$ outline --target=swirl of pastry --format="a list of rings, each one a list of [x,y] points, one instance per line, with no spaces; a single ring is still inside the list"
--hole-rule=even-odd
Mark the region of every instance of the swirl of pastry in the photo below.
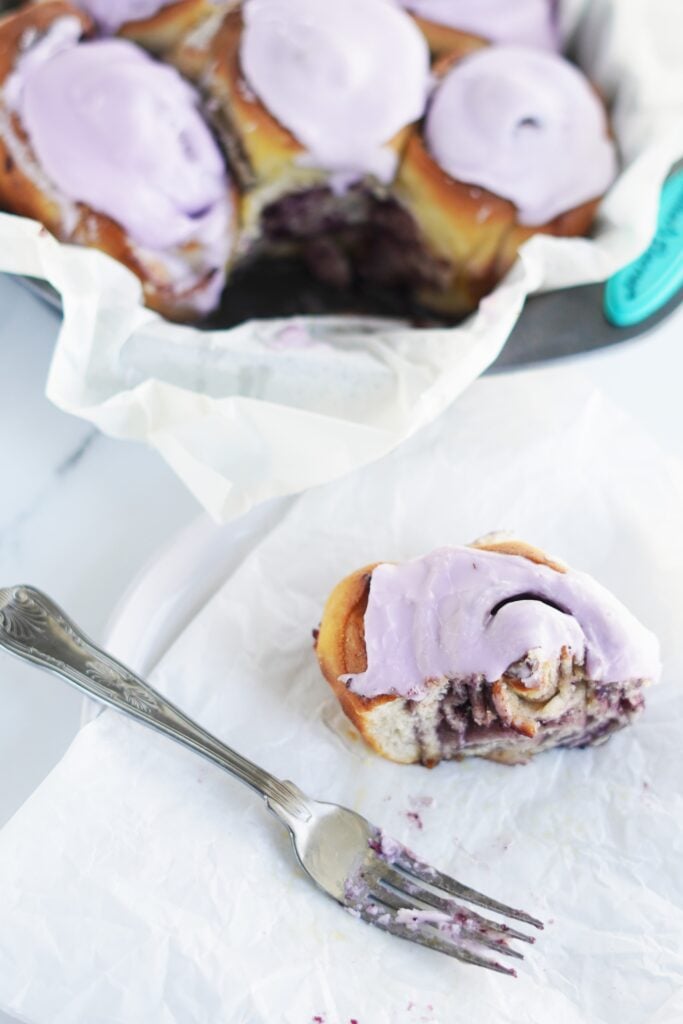
[[[247,84],[270,112],[288,129],[307,150],[306,161],[327,171],[360,176],[369,172],[385,182],[392,179],[397,157],[386,145],[401,130],[423,115],[429,87],[429,59],[425,41],[410,18],[386,0],[345,0],[335,3],[322,3],[318,0],[246,0],[243,11],[245,25],[241,48],[241,64]]]
[[[231,0],[77,0],[78,7],[91,17],[96,24],[101,34],[108,35],[116,34],[133,41],[154,53],[165,55],[189,36],[202,24],[216,17],[227,7]]]
[[[198,96],[173,68],[162,66],[132,44],[122,40],[100,40],[67,46],[45,56],[36,51],[14,71],[11,92],[13,105],[44,173],[72,201],[88,205],[121,225],[133,241],[146,250],[162,251],[194,242],[214,251],[217,268],[225,265],[230,246],[231,201],[225,165],[217,145],[198,110]]]
[[[531,49],[501,46],[480,50],[452,68],[434,94],[426,120],[425,137],[427,147],[438,164],[451,178],[484,188],[516,204],[520,224],[539,225],[572,208],[603,194],[612,182],[617,170],[617,160],[604,109],[594,90],[578,69],[560,56]]]
[[[430,680],[482,675],[488,683],[498,681],[508,670],[532,653],[539,664],[558,660],[564,647],[593,680],[607,683],[625,679],[651,678],[659,674],[658,642],[613,595],[585,573],[535,562],[526,557],[493,550],[441,548],[422,558],[398,565],[382,563],[373,570],[365,621],[366,671],[349,677],[350,690],[366,698],[391,693],[417,700],[425,696]]]
[[[557,51],[559,43],[555,5],[553,0],[464,0],[398,0],[401,4],[413,14],[430,22],[475,35],[494,43],[516,44]]]

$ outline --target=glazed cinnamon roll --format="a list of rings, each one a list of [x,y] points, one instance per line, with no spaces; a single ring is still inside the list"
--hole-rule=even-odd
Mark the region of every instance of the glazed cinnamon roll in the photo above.
[[[317,638],[317,655],[323,672],[346,713],[372,748],[387,758],[404,763],[419,762],[431,766],[444,759],[478,756],[510,764],[522,763],[539,752],[557,746],[582,747],[603,742],[643,710],[643,688],[657,679],[660,671],[658,640],[613,596],[586,573],[574,571],[526,543],[491,537],[467,547],[444,548],[405,564],[380,563],[357,571],[337,585],[328,601]]]
[[[242,201],[243,249],[257,240],[276,247],[313,238],[329,238],[367,220],[369,194],[387,188],[393,179],[412,124],[423,115],[429,87],[429,57],[426,43],[410,18],[391,3],[347,0],[343,3],[322,4],[317,0],[248,0],[227,14],[210,41],[189,38],[171,57],[184,73],[198,78],[209,99],[220,134],[240,176],[244,192]]]
[[[401,5],[413,15],[428,41],[432,53],[437,56],[451,55],[460,58],[491,43],[520,45],[549,50],[559,50],[556,0],[455,0],[397,0]]]
[[[604,106],[583,73],[560,56],[528,48],[500,46],[480,50],[447,69],[434,91],[421,133],[411,135],[395,186],[395,193],[406,215],[400,229],[410,235],[410,220],[415,228],[412,244],[423,260],[421,298],[426,305],[453,314],[467,313],[496,285],[513,263],[520,245],[535,233],[566,236],[583,235],[590,229],[599,201],[617,173],[617,159]]]
[[[160,65],[131,43],[120,39],[89,40],[91,21],[74,6],[57,0],[29,7],[0,21],[0,206],[40,221],[61,240],[96,247],[124,263],[140,278],[147,304],[170,318],[189,319],[208,313],[218,303],[234,238],[234,202],[222,155],[198,109],[198,96],[173,68]]]
[[[157,0],[77,0],[77,5],[92,18],[102,33],[123,36],[156,53],[162,54],[176,45],[190,32],[195,30],[228,6],[230,0]]]

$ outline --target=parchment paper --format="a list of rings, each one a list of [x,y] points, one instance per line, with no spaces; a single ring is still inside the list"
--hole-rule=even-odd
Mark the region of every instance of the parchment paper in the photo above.
[[[644,249],[654,232],[659,189],[670,167],[683,153],[683,68],[677,43],[683,36],[683,10],[678,0],[565,0],[561,5],[563,28],[573,53],[611,104],[613,125],[623,159],[624,171],[602,205],[593,240],[536,238],[528,243],[512,273],[471,319],[456,329],[412,330],[394,322],[372,323],[351,318],[316,318],[297,324],[305,329],[287,333],[288,322],[248,323],[235,329],[205,333],[167,323],[143,307],[137,278],[103,254],[60,245],[31,221],[0,214],[0,270],[44,277],[61,293],[65,315],[47,385],[48,396],[61,408],[92,421],[113,436],[145,441],[157,449],[210,513],[218,520],[227,520],[270,496],[295,492],[335,478],[386,453],[440,413],[495,359],[516,321],[527,293],[604,279]]]
[[[154,674],[154,683],[206,726],[272,771],[294,780],[317,797],[351,805],[438,866],[485,892],[538,914],[548,925],[514,981],[466,966],[373,931],[315,890],[297,868],[284,830],[248,790],[186,751],[109,711],[83,729],[64,759],[0,835],[0,1006],[32,1024],[320,1024],[455,1024],[679,1024],[683,1016],[683,705],[680,612],[683,602],[683,467],[659,452],[630,419],[561,368],[476,382],[459,404],[400,450],[342,481],[306,493],[261,539],[177,641]],[[478,761],[442,764],[436,769],[390,764],[367,750],[347,722],[317,668],[310,637],[328,592],[341,575],[372,560],[409,558],[444,543],[463,543],[494,528],[508,528],[598,576],[662,639],[665,673],[638,722],[595,750],[547,752],[527,766],[514,768]]]

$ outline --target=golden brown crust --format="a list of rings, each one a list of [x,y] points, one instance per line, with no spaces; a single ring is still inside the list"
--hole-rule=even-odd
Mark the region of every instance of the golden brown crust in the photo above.
[[[84,204],[61,203],[56,187],[52,195],[40,188],[40,177],[31,173],[31,164],[38,170],[39,164],[31,149],[30,143],[16,115],[7,111],[15,135],[28,159],[17,161],[9,140],[0,133],[0,206],[8,211],[37,220],[60,240],[101,250],[129,268],[141,281],[146,305],[171,320],[193,320],[199,315],[194,300],[207,284],[207,277],[198,278],[191,288],[180,294],[166,278],[163,267],[158,266],[158,274],[153,273],[149,263],[143,263],[136,253],[125,230],[113,220]],[[28,30],[47,31],[52,23],[60,17],[71,16],[80,22],[85,38],[93,31],[92,21],[77,8],[62,0],[48,0],[0,19],[0,85],[4,82],[14,67],[22,38]],[[190,263],[197,246],[187,245],[183,251]],[[64,216],[64,204],[69,206],[73,213],[67,228]]]
[[[155,53],[162,54],[178,44],[184,37],[201,23],[216,13],[216,5],[208,0],[179,0],[162,8],[154,15],[147,18],[129,22],[122,26],[118,34],[138,44]]]
[[[274,118],[249,88],[243,78],[240,62],[240,45],[243,26],[241,11],[235,10],[227,14],[212,41],[209,60],[210,70],[209,88],[213,96],[221,101],[231,124],[237,134],[253,171],[258,179],[272,179],[281,174],[304,150],[302,146],[289,131]]]
[[[549,222],[539,226],[526,226],[516,223],[503,239],[503,244],[499,253],[498,268],[501,277],[510,269],[522,244],[535,235],[543,234],[558,237],[580,237],[588,234],[595,218],[602,196],[599,196],[560,214]]]
[[[67,16],[74,17],[81,23],[84,35],[90,34],[93,29],[92,20],[84,13],[66,0],[44,0],[44,2],[25,7],[18,11],[0,17],[0,83],[1,85],[12,71],[26,33],[44,33],[57,18]]]
[[[15,158],[5,133],[0,133],[0,206],[14,213],[38,220],[55,235],[64,238],[62,209],[57,199],[44,193],[33,178],[25,172]],[[24,9],[0,19],[0,86],[12,72],[24,38],[28,32],[45,33],[58,18],[68,16],[76,19],[81,23],[83,35],[87,36],[93,29],[92,23],[88,17],[69,3],[58,0],[52,0]],[[29,142],[16,116],[5,111],[17,136],[30,153]]]
[[[490,45],[489,41],[479,36],[472,34],[416,16],[412,17],[427,40],[431,53],[436,57],[449,56],[456,60],[460,60],[469,54]]]
[[[383,695],[372,698],[366,698],[352,692],[341,680],[345,675],[363,673],[368,668],[364,629],[364,618],[369,596],[372,573],[377,566],[385,563],[374,563],[355,571],[339,582],[330,595],[325,606],[316,642],[316,652],[322,673],[338,699],[344,712],[370,746],[386,758],[387,752],[376,740],[368,721],[371,713],[381,705],[401,699],[394,695]],[[523,541],[514,539],[488,540],[484,538],[468,546],[480,550],[523,557],[536,564],[541,564],[560,573],[566,572],[566,567],[549,557],[541,550]]]
[[[480,550],[523,557],[536,564],[543,565],[555,571],[563,574],[567,572],[567,567],[562,563],[553,559],[540,549],[524,541],[513,538],[489,539],[484,537],[467,546]]]
[[[409,141],[396,183],[396,196],[413,217],[427,246],[450,270],[446,284],[438,289],[426,288],[419,295],[425,304],[448,313],[463,314],[474,310],[481,299],[491,291],[511,267],[523,242],[537,234],[567,237],[585,235],[590,228],[601,196],[561,214],[542,225],[528,227],[518,223],[516,207],[513,203],[481,187],[464,183],[449,176],[429,153],[421,136],[415,133]]]
[[[364,635],[364,617],[367,605],[372,572],[378,563],[374,563],[358,570],[346,577],[334,588],[326,604],[316,641],[316,652],[322,672],[335,694],[348,718],[352,721],[367,743],[379,752],[383,752],[374,741],[366,720],[368,713],[382,704],[397,700],[396,696],[384,695],[373,698],[365,698],[351,692],[339,678],[348,674],[364,672],[367,667],[367,659]]]
[[[427,304],[456,315],[466,313],[475,308],[481,298],[490,292],[500,278],[499,257],[505,236],[513,229],[517,211],[512,203],[483,189],[454,180],[432,159],[419,133],[410,138],[398,175],[395,188],[397,198],[415,220],[423,240],[439,260],[450,268],[448,279],[444,288],[424,290],[421,297]]]

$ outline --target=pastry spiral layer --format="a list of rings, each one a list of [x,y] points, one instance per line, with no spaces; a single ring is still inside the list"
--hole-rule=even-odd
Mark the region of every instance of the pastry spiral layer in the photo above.
[[[49,226],[65,239],[81,241],[86,232],[89,242],[118,256],[125,242],[130,264],[153,295],[158,290],[158,306],[171,314],[176,303],[204,313],[214,306],[220,294],[233,241],[233,203],[223,158],[198,109],[198,96],[173,68],[158,64],[130,42],[115,39],[80,41],[84,25],[64,4],[46,4],[36,8],[36,17],[55,16],[41,32],[33,32],[31,46],[18,47],[11,71],[4,81],[3,100],[12,117],[5,139],[15,155],[16,168],[35,188],[25,199],[30,214],[36,188],[60,205],[61,217]],[[126,239],[111,236],[115,227]]]
[[[225,8],[231,0],[78,0],[78,6],[91,17],[102,34],[118,34],[133,41],[155,53],[164,54],[178,44],[189,33]]]
[[[469,547],[441,549],[421,559],[399,565],[380,564],[351,575],[335,589],[325,610],[317,642],[320,665],[347,713],[375,749],[396,760],[434,762],[442,758],[475,754],[511,762],[524,760],[540,750],[556,745],[583,746],[603,739],[642,709],[642,686],[658,677],[660,669],[658,641],[616,598],[587,574],[569,570],[523,542],[490,540]]]

